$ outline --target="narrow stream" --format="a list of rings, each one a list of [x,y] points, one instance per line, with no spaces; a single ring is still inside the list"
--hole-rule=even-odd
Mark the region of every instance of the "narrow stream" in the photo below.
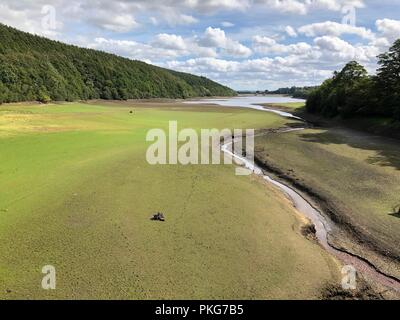
[[[263,177],[263,179],[272,184],[284,192],[292,202],[294,207],[314,224],[318,241],[323,248],[338,259],[345,265],[350,265],[365,276],[374,280],[385,286],[400,292],[400,282],[395,278],[381,272],[372,264],[366,260],[343,250],[338,250],[329,243],[328,236],[332,230],[333,222],[326,217],[298,192],[294,189],[264,174],[262,169],[241,155],[236,154],[232,152],[230,146],[234,142],[230,142],[222,145],[221,150],[231,156],[248,169],[252,170],[255,174]],[[202,100],[190,103],[213,103],[225,106],[233,106],[249,108],[263,111],[276,113],[284,117],[303,120],[289,113],[266,108],[256,103],[280,103],[305,101],[301,100],[282,97],[274,97],[272,102],[270,97],[243,97],[224,100],[216,99]],[[282,131],[282,134],[305,129],[303,128],[289,129]]]
[[[313,224],[315,226],[317,239],[323,248],[336,257],[345,265],[352,265],[356,270],[364,275],[373,279],[385,286],[400,292],[400,282],[396,279],[382,273],[378,270],[369,262],[361,258],[344,251],[339,250],[330,245],[328,239],[328,235],[332,228],[333,222],[316,209],[313,205],[295,190],[263,173],[262,169],[244,157],[236,154],[231,151],[229,147],[233,142],[229,142],[221,146],[222,151],[230,155],[248,169],[252,170],[254,174],[262,176],[264,179],[278,188],[285,193],[292,202],[294,207],[304,216],[310,220]],[[284,132],[291,132],[305,129],[289,129]]]

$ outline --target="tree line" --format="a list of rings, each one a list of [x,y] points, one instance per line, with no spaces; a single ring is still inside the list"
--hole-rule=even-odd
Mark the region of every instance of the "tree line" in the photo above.
[[[318,87],[314,86],[309,86],[301,87],[291,86],[293,87],[280,88],[276,90],[272,91],[268,90],[265,90],[265,94],[272,94],[289,95],[295,98],[303,99],[307,99],[312,91]]]
[[[96,50],[81,48],[20,31],[16,29],[0,24],[0,102],[39,101],[44,102],[53,101],[68,101],[94,99],[114,99],[119,100],[149,98],[185,98],[201,96],[234,96],[236,92],[209,79],[184,73],[177,72]]]
[[[307,100],[306,107],[307,111],[311,113],[318,113],[328,117],[334,117],[339,116],[346,118],[357,116],[380,116],[389,117],[396,120],[400,120],[400,40],[399,38],[388,51],[378,56],[378,69],[376,75],[369,75],[366,69],[356,61],[351,61],[339,72],[335,72],[332,78],[325,81],[322,85],[311,92]]]

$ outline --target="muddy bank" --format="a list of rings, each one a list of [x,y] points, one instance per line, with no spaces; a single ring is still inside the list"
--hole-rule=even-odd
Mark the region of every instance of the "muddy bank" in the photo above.
[[[300,213],[311,220],[315,226],[302,231],[306,237],[312,240],[317,240],[327,251],[337,258],[345,265],[353,265],[362,276],[368,278],[368,285],[374,288],[373,292],[379,292],[378,296],[384,293],[386,298],[399,298],[400,282],[397,276],[383,270],[381,261],[393,261],[393,256],[387,254],[379,257],[379,264],[374,264],[377,260],[370,259],[371,255],[363,253],[369,251],[376,250],[375,242],[367,237],[359,235],[350,221],[337,210],[332,200],[325,198],[318,190],[314,190],[308,185],[303,183],[296,175],[293,169],[291,173],[281,171],[279,164],[262,161],[256,150],[256,164],[250,162],[242,155],[234,154],[227,149],[228,144],[224,144],[221,150],[237,159],[241,160],[243,165],[250,169],[257,175],[262,175],[265,180],[273,184],[286,193]],[[261,111],[278,113],[289,120],[300,120],[300,122],[290,123],[291,128],[272,129],[258,130],[257,135],[279,134],[290,131],[305,127],[314,127],[313,121],[306,119],[301,119],[298,115],[263,107],[261,102],[255,103],[246,102],[241,104],[234,101],[215,102],[224,106],[234,106],[255,109]],[[334,241],[333,234],[359,244],[358,249],[362,248],[361,254],[354,253],[353,248],[344,247]],[[334,294],[326,294],[333,298]],[[366,296],[362,293],[359,297]],[[399,264],[395,263],[397,269]],[[295,113],[296,110],[289,110]]]
[[[348,221],[346,217],[338,212],[334,204],[327,198],[318,193],[318,191],[309,186],[303,184],[299,178],[293,176],[289,173],[284,172],[276,165],[261,159],[257,156],[257,152],[256,150],[255,159],[256,164],[268,173],[274,175],[274,177],[283,182],[288,184],[310,199],[317,204],[321,211],[329,217],[336,226],[336,229],[340,229],[342,231],[346,231],[351,241],[355,241],[364,247],[368,246],[368,249],[379,253],[385,258],[393,259],[398,263],[400,263],[400,258],[396,255],[389,252],[384,248],[378,246],[373,242],[363,236],[358,229]],[[396,277],[392,276],[396,279],[400,280]],[[341,249],[339,246],[337,249]]]
[[[302,109],[292,110],[293,114],[318,127],[340,127],[359,131],[371,134],[398,140],[400,140],[400,122],[398,121],[396,122],[391,119],[377,118],[360,118],[362,117],[345,119],[335,118],[326,118],[316,114],[307,113],[303,107]]]
[[[389,298],[393,297],[398,298],[400,293],[400,281],[392,276],[382,272],[366,259],[341,248],[337,248],[331,244],[328,238],[333,229],[336,225],[327,217],[323,215],[321,209],[305,197],[294,187],[279,181],[271,177],[271,173],[274,169],[272,168],[266,172],[266,167],[253,162],[240,154],[233,153],[230,148],[232,141],[223,144],[221,148],[223,152],[229,154],[243,166],[250,170],[255,174],[263,177],[264,180],[274,185],[283,191],[289,198],[292,202],[294,207],[311,222],[311,225],[304,226],[301,231],[305,237],[312,241],[316,241],[329,253],[336,257],[344,265],[352,265],[358,272],[360,284],[366,284],[361,286],[351,294],[362,296],[367,291],[369,296],[383,297],[382,293],[390,293],[385,295]],[[277,130],[282,133],[302,130],[302,128],[283,128]],[[324,288],[321,294],[324,295]],[[364,280],[368,278],[368,283]]]
[[[255,162],[265,173],[271,175],[277,180],[296,190],[306,198],[310,199],[322,213],[332,221],[332,229],[329,230],[327,238],[330,246],[336,250],[350,255],[364,262],[376,272],[392,280],[397,283],[400,283],[397,274],[390,272],[394,268],[383,268],[382,263],[379,265],[375,264],[376,261],[384,262],[384,264],[398,266],[400,261],[398,256],[394,253],[387,250],[387,248],[381,247],[376,243],[364,235],[344,214],[339,211],[331,200],[310,186],[305,184],[300,178],[296,176],[295,171],[291,170],[286,172],[281,169],[278,164],[272,163],[266,159],[260,157],[256,148],[255,155]],[[357,244],[358,250],[341,245],[337,240],[338,238],[345,239],[349,242]],[[262,130],[262,135],[275,134],[281,134],[288,129],[275,130]]]
[[[304,107],[298,108],[292,108],[282,105],[265,103],[267,104],[259,104],[267,109],[271,109],[283,112],[288,112],[310,124],[314,125],[316,127],[342,127],[384,137],[400,140],[400,121],[395,121],[392,119],[380,117],[372,118],[374,117],[355,117],[347,119],[337,118],[329,118],[316,114],[308,113]]]
[[[318,204],[322,211],[334,222],[337,227],[335,231],[330,236],[330,243],[340,249],[349,250],[374,262],[377,268],[397,279],[400,279],[400,254],[395,249],[391,250],[377,239],[370,237],[364,233],[361,226],[357,226],[342,210],[337,207],[333,201],[311,185],[305,183],[297,176],[295,171],[291,170],[287,172],[283,171],[279,163],[271,163],[271,161],[260,156],[256,149],[256,160],[259,165],[264,167],[267,171],[271,172],[279,179],[288,183]],[[331,129],[338,130],[357,130],[353,132],[363,132],[367,135],[371,132],[378,133],[374,127],[366,126],[361,122],[354,121],[354,119],[348,120],[327,119],[317,115],[309,114],[303,109],[291,110],[305,121],[298,125],[307,128],[327,130]],[[270,134],[279,133],[279,130],[264,130],[263,134]],[[386,141],[396,144],[400,143],[395,139]],[[383,134],[383,137],[388,138],[388,135]],[[393,138],[394,134],[388,134]]]

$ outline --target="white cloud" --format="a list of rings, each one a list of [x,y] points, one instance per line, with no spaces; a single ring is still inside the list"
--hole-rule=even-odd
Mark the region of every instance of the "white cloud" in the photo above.
[[[38,0],[34,1],[26,0],[2,0],[0,6],[0,21],[30,32],[41,33],[45,31],[40,25],[41,16],[41,10],[44,5],[53,5],[57,10],[57,17],[59,26],[77,23],[88,23],[104,29],[116,32],[128,32],[139,26],[140,17],[151,15],[147,20],[154,25],[160,25],[164,22],[172,26],[194,24],[199,22],[199,16],[203,17],[211,15],[216,15],[221,12],[229,12],[233,11],[246,13],[250,13],[254,10],[262,10],[266,13],[273,11],[283,14],[303,15],[313,10],[331,10],[338,11],[348,4],[357,7],[363,7],[364,1],[360,0],[154,0],[150,1],[146,0],[94,0],[90,1],[78,0]],[[221,25],[226,28],[229,24]]]
[[[138,26],[138,24],[132,16],[128,14],[111,15],[105,12],[99,13],[89,19],[93,22],[92,23],[104,29],[116,32],[126,32],[130,31]]]
[[[226,37],[225,33],[222,29],[218,28],[216,28],[208,27],[204,33],[203,37],[202,38],[199,42],[200,45],[207,47],[217,47],[225,44],[227,38]]]
[[[173,34],[167,34],[163,33],[156,36],[151,42],[147,43],[138,42],[130,40],[121,40],[109,39],[101,37],[97,38],[93,41],[88,41],[87,39],[83,39],[79,44],[87,47],[112,53],[129,58],[137,60],[149,60],[154,61],[157,63],[167,59],[174,59],[180,57],[190,56],[207,57],[217,57],[217,53],[214,47],[203,47],[199,46],[195,38],[184,38],[181,36]]]
[[[303,15],[307,13],[308,11],[308,2],[310,1],[287,0],[260,0],[257,2],[259,2],[265,5],[269,8],[275,10],[285,13],[295,13]]]
[[[341,11],[345,8],[364,8],[365,6],[365,1],[361,0],[307,0],[305,1],[309,4],[309,8],[314,9],[324,9],[334,11]]]
[[[226,10],[238,10],[242,11],[250,7],[252,0],[190,0],[182,1],[177,0],[173,1],[169,1],[172,6],[177,7],[181,6],[188,8],[192,10],[198,10],[199,12],[208,13],[215,11]],[[165,3],[165,1],[160,0],[161,3]]]
[[[285,28],[285,32],[286,32],[288,36],[292,37],[296,37],[298,36],[296,31],[293,27],[289,26],[286,26]]]
[[[362,62],[366,62],[368,63],[374,60],[379,53],[379,48],[372,46],[368,46],[356,45],[354,46],[347,42],[337,37],[328,36],[324,36],[315,39],[314,42],[323,53],[323,59],[344,62],[352,60],[356,60]]]
[[[379,32],[381,32],[384,37],[391,43],[400,38],[400,20],[382,19],[376,21],[376,26]]]
[[[87,43],[87,47],[94,49],[105,51],[133,59],[138,60],[151,60],[157,62],[161,58],[173,59],[179,56],[179,52],[175,50],[162,48],[162,49],[154,47],[148,44],[140,43],[135,41],[123,40],[118,40],[102,38],[97,38],[92,42],[88,44]]]
[[[200,46],[198,42],[196,37],[184,38],[181,36],[173,34],[167,34],[163,33],[156,36],[154,40],[151,42],[151,46],[157,50],[160,49],[164,49],[173,50],[176,56],[185,56],[190,55],[204,57],[217,57],[216,46],[208,47],[204,47]]]
[[[268,37],[256,36],[253,39],[253,47],[255,51],[260,53],[267,54],[285,54],[289,53],[294,54],[305,54],[309,52],[312,48],[310,45],[304,42],[300,42],[295,44],[285,45],[277,43],[274,39]]]
[[[150,23],[154,25],[155,26],[157,26],[159,23],[158,19],[155,17],[150,17],[149,19]]]
[[[379,37],[381,38],[377,38],[370,42],[369,45],[376,47],[378,47],[381,52],[383,52],[387,50],[391,45],[392,44],[388,39],[384,37]]]
[[[239,42],[232,39],[226,36],[225,32],[221,28],[216,28],[208,27],[201,38],[198,42],[199,45],[203,47],[210,47],[221,48],[225,54],[235,56],[247,57],[251,55],[252,51],[247,47],[243,45]]]
[[[186,61],[170,61],[163,66],[200,75],[206,74],[223,83],[228,84],[236,88],[242,88],[246,89],[279,87],[288,85],[288,79],[290,79],[290,85],[304,85],[317,83],[332,75],[332,70],[328,70],[311,68],[307,65],[301,64],[299,60],[294,64],[295,57],[291,56],[287,58],[278,57],[274,58],[262,58],[245,60],[241,62],[229,60],[210,58],[204,58],[190,59]]]
[[[167,34],[163,33],[156,36],[156,38],[153,42],[153,46],[155,46],[161,48],[176,50],[186,50],[187,48],[186,44],[184,40],[181,36],[179,36],[172,34]]]
[[[313,10],[324,10],[339,11],[350,6],[354,8],[360,8],[364,7],[364,0],[254,0],[254,3],[262,4],[269,8],[280,12],[285,13],[304,15],[308,13]]]
[[[307,36],[312,37],[328,35],[333,36],[339,36],[345,34],[352,34],[357,35],[365,39],[374,40],[374,33],[370,30],[363,27],[358,27],[347,24],[343,24],[335,22],[329,21],[325,21],[327,22],[315,23],[311,24],[302,26],[303,27],[298,28],[298,32]]]
[[[54,21],[55,23],[54,28],[49,28],[48,23],[44,23],[47,15],[49,14],[48,11],[41,12],[45,4],[43,4],[35,10],[30,10],[32,5],[21,6],[16,4],[7,3],[7,1],[2,2],[4,3],[0,3],[0,22],[10,26],[12,26],[24,31],[32,33],[41,35],[52,38],[57,38],[64,24],[58,19]]]
[[[169,25],[171,26],[186,25],[194,24],[198,22],[198,19],[189,14],[187,14],[180,12],[174,8],[166,7],[161,5],[160,7],[156,8],[151,8],[150,11],[153,11],[158,12],[158,16],[159,16],[158,22],[160,23],[160,21],[164,21]]]
[[[196,59],[191,59],[184,61],[173,61],[167,62],[167,66],[171,68],[185,71],[190,71],[195,73],[210,72],[208,71],[217,72],[230,72],[237,71],[240,65],[240,63],[236,61],[232,61],[213,58],[194,58]]]
[[[233,27],[236,25],[228,21],[223,21],[221,24],[221,26],[227,28]]]

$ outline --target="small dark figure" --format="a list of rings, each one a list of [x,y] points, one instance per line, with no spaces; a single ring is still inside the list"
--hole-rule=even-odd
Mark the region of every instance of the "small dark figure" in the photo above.
[[[158,212],[152,216],[151,219],[151,220],[156,221],[165,221],[165,217],[164,217],[163,213]]]
[[[394,207],[392,213],[391,211],[390,215],[395,217],[400,218],[400,204]]]
[[[133,114],[133,111],[131,109],[130,114]]]

